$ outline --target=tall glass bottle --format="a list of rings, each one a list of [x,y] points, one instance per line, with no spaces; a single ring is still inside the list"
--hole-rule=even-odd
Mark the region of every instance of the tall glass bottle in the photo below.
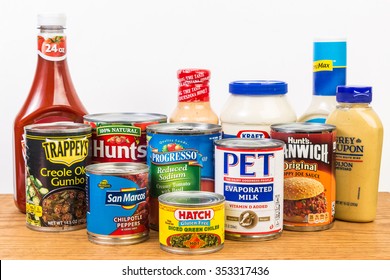
[[[302,116],[297,120],[301,122],[308,122],[325,123],[327,117],[335,108],[337,104],[336,99],[336,90],[337,86],[346,84],[346,52],[347,44],[345,40],[335,41],[315,41],[313,47],[313,94],[311,102],[308,108]]]
[[[23,142],[24,127],[29,124],[54,122],[59,121],[67,121],[83,123],[83,116],[88,113],[80,100],[73,85],[67,63],[67,55],[66,37],[64,33],[66,22],[66,16],[62,14],[42,14],[38,16],[38,27],[40,32],[37,37],[38,49],[38,60],[34,79],[28,96],[14,121],[13,150],[14,148],[14,200],[17,207],[21,212],[25,212],[26,208],[25,179],[25,163],[23,147]]]
[[[179,90],[177,106],[172,113],[169,120],[171,122],[194,122],[215,124],[219,123],[218,115],[212,110],[209,99],[209,87],[210,71],[205,69],[182,69],[177,71],[177,76],[179,80]]]

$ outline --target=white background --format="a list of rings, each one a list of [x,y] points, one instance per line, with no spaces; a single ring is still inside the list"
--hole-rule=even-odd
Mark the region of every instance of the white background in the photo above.
[[[289,86],[288,98],[299,117],[310,104],[312,89],[312,41],[317,38],[346,38],[348,43],[347,72],[347,84],[373,85],[373,106],[382,120],[385,132],[380,183],[380,191],[390,191],[390,152],[389,138],[390,116],[389,110],[390,100],[389,66],[390,62],[390,0],[357,0],[353,1],[331,0],[326,1],[304,0],[233,0],[166,0],[120,1],[110,0],[56,1],[0,0],[0,74],[1,112],[0,152],[1,176],[0,193],[13,193],[12,138],[13,120],[27,96],[34,76],[37,58],[36,49],[36,20],[38,12],[63,12],[67,14],[68,62],[75,87],[89,113],[114,112],[151,112],[169,115],[176,105],[177,91],[176,71],[181,68],[206,68],[211,70],[211,101],[214,109],[219,115],[228,95],[228,85],[231,81],[243,79],[274,79],[286,81]]]

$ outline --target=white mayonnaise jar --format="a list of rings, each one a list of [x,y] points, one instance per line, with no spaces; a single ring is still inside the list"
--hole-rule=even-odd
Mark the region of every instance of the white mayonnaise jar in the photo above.
[[[223,138],[229,138],[233,137],[244,138],[270,138],[270,125],[277,123],[296,122],[297,117],[286,96],[287,90],[287,83],[281,81],[263,80],[242,80],[229,83],[229,90],[230,94],[222,110],[220,117],[223,133]]]

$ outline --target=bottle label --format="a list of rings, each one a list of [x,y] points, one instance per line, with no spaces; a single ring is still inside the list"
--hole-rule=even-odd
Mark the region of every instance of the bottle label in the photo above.
[[[61,61],[65,59],[66,57],[66,37],[62,34],[39,34],[38,37],[38,53],[43,59],[51,61]]]
[[[315,42],[314,45],[313,74],[313,91],[314,95],[322,95],[329,96],[336,95],[336,88],[340,85],[345,85],[346,81],[346,42],[339,41],[341,42]]]
[[[208,85],[200,84],[193,84],[191,85],[184,85],[179,87],[179,91],[178,100],[180,102],[208,102],[209,100],[209,87]]]

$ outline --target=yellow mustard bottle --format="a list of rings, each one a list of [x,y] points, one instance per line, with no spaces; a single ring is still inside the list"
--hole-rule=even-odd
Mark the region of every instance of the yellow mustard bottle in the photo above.
[[[202,123],[219,124],[219,119],[217,114],[213,110],[210,104],[209,87],[210,71],[206,69],[200,69],[191,68],[187,69],[181,69],[177,71],[177,77],[179,81],[178,98],[177,106],[169,117],[169,122],[191,122]]]
[[[336,96],[338,104],[335,109],[329,116],[326,123],[332,124],[336,126],[337,135],[336,142],[336,204],[335,215],[336,219],[353,222],[369,222],[375,220],[376,213],[381,160],[383,139],[383,126],[379,117],[370,105],[372,98],[372,87],[366,86],[338,86]]]

